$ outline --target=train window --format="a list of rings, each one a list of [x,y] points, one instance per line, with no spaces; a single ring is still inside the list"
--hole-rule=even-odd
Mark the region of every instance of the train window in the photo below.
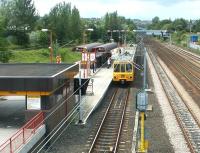
[[[120,72],[120,65],[118,64],[114,64],[114,72]]]
[[[125,72],[125,64],[121,64],[121,72]]]
[[[127,65],[126,63],[126,72],[131,72],[132,70],[132,66],[129,62]]]

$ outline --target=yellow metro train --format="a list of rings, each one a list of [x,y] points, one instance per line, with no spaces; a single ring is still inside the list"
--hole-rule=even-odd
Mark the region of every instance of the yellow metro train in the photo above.
[[[130,82],[134,80],[135,74],[135,70],[134,59],[135,49],[134,47],[122,49],[118,55],[113,55],[113,57],[112,57],[114,61],[113,62],[113,82],[119,82],[123,84],[126,82]]]

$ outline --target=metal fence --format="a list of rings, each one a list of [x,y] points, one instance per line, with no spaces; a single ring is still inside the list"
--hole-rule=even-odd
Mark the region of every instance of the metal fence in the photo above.
[[[12,153],[16,151],[18,149],[29,140],[30,137],[35,134],[36,130],[43,124],[44,120],[44,113],[42,112],[40,112],[28,122],[16,133],[9,139],[3,144],[0,147],[0,153]]]

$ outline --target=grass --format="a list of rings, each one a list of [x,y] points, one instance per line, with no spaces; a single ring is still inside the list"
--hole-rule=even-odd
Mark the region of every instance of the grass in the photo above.
[[[50,53],[48,49],[38,49],[36,50],[21,50],[13,51],[12,54],[11,59],[10,57],[9,63],[49,63],[50,59]],[[74,52],[70,49],[72,48],[62,48],[57,51],[57,55],[61,55],[62,58],[62,62],[68,63],[72,63],[77,61],[81,59],[81,54],[77,52]],[[54,54],[53,61],[56,62],[56,56],[54,52]]]

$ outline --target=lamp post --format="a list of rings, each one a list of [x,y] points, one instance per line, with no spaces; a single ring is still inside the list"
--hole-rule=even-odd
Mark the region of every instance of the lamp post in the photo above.
[[[86,31],[95,31],[91,28],[87,28],[89,29],[84,29],[83,36],[83,43],[84,45],[87,41],[86,40],[86,35],[87,37]]]
[[[111,30],[107,30],[108,34],[110,32],[111,33],[110,40],[112,43],[112,36],[113,38],[112,33],[114,31]]]
[[[53,52],[52,39],[52,31],[48,29],[41,29],[41,31],[46,32],[48,32],[49,30],[50,34],[50,47],[49,45],[50,53],[50,61],[52,64],[53,60]]]
[[[88,77],[90,66],[90,53],[88,53],[87,49],[84,49],[82,55],[83,53],[85,57],[85,54],[87,56],[86,59],[86,63],[84,65],[84,77],[85,79],[85,74],[87,74]],[[90,32],[95,31],[91,28],[85,28],[83,32],[83,43],[84,45],[87,41],[86,42],[86,38],[87,34],[86,36],[86,31],[92,31]],[[85,69],[86,71],[87,73],[85,73]]]

